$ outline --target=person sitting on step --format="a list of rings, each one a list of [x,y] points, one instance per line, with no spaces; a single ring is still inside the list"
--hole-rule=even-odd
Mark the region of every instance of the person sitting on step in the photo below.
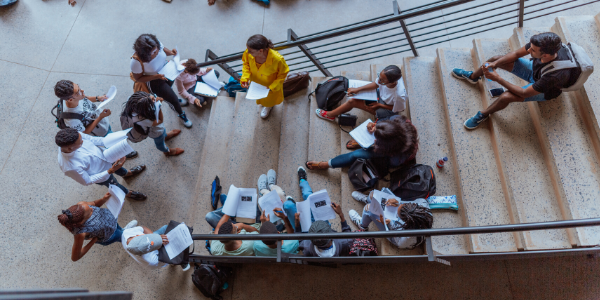
[[[211,240],[210,247],[210,251],[212,255],[235,256],[254,256],[255,254],[253,249],[254,241],[252,240]],[[257,223],[250,225],[242,223],[233,223],[228,215],[223,215],[223,216],[215,228],[214,232],[218,234],[257,234],[261,224]]]
[[[365,204],[362,217],[356,210],[349,210],[349,216],[351,220],[359,229],[368,230],[368,226],[372,222],[376,225],[379,231],[387,231],[386,226],[390,230],[395,230],[428,229],[432,228],[433,218],[428,202],[422,198],[417,199],[413,201],[399,201],[395,198],[391,197],[385,203],[385,207],[398,207],[396,218],[392,220],[388,219],[384,219],[383,215],[378,216],[369,211],[369,206],[372,205],[371,196],[365,195],[357,191],[353,191],[352,196],[355,200]],[[418,237],[396,237],[388,238],[388,241],[400,249],[413,249],[422,244],[425,238],[420,236]]]
[[[256,240],[253,245],[253,249],[256,256],[277,256],[277,240]],[[263,211],[260,218],[261,224],[259,234],[276,234],[280,233],[275,224],[270,221],[270,215]],[[281,248],[283,253],[298,254],[299,240],[281,240],[282,244]],[[283,208],[274,208],[274,214],[283,220],[285,227],[287,233],[294,233],[294,228],[290,221],[283,212]],[[294,219],[295,213],[289,216]]]
[[[309,257],[330,257],[349,256],[351,245],[354,239],[341,239],[321,238],[323,239],[301,240],[298,248],[303,251],[303,255]],[[318,220],[314,221],[314,219],[307,233],[331,233],[336,232],[328,221]],[[340,217],[342,232],[351,232],[352,230],[346,221],[340,205],[332,202],[331,206],[336,213]],[[295,214],[296,231],[297,233],[301,232],[300,217],[300,213]]]
[[[197,67],[197,62],[191,58],[182,64],[185,68],[183,72],[175,79],[175,84],[178,90],[180,96],[187,100],[189,104],[193,104],[200,108],[207,104],[207,101],[205,97],[194,92],[197,82],[203,82],[202,76],[206,75],[213,69],[209,67],[207,68],[201,68]],[[218,79],[219,75],[219,72],[215,70],[215,74]]]
[[[418,135],[416,129],[409,119],[401,115],[394,115],[388,119],[374,123],[369,123],[367,127],[369,131],[375,135],[375,141],[373,145],[367,149],[359,149],[360,145],[351,139],[346,145],[347,149],[358,149],[352,152],[340,155],[328,161],[306,161],[306,167],[312,170],[324,170],[330,168],[341,168],[351,166],[358,158],[367,159],[384,159],[389,167],[398,167],[407,163],[413,163],[418,149]]]
[[[529,43],[516,51],[503,55],[494,56],[486,61],[487,66],[483,65],[474,71],[468,71],[456,68],[450,73],[457,78],[476,85],[483,74],[488,79],[497,82],[507,90],[503,93],[489,106],[464,122],[464,126],[468,129],[475,129],[492,114],[505,108],[511,103],[515,102],[544,101],[554,99],[562,93],[561,89],[573,85],[581,73],[581,68],[571,68],[550,72],[542,76],[543,69],[549,64],[555,61],[571,60],[569,50],[563,45],[559,36],[551,31],[532,36]],[[525,86],[517,86],[505,80],[495,71],[498,67],[505,70],[528,82]],[[531,54],[531,59],[523,58]]]
[[[356,88],[349,88],[347,91],[348,100],[338,107],[331,111],[326,111],[322,109],[316,109],[316,113],[318,117],[325,120],[334,121],[336,117],[344,113],[348,112],[354,108],[358,108],[375,115],[378,120],[386,119],[405,110],[407,97],[401,71],[399,67],[395,65],[390,65],[383,69],[380,73],[378,78],[372,83]],[[350,97],[361,91],[367,91],[370,90],[377,90],[378,101],[367,101]]]

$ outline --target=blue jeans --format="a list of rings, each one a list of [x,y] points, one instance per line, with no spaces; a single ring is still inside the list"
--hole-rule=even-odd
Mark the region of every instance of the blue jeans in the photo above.
[[[105,246],[109,245],[115,242],[120,242],[122,237],[123,231],[123,230],[117,223],[117,228],[115,231],[107,241],[103,242],[98,242],[98,244]]]
[[[205,219],[213,229],[216,228],[217,225],[221,219],[225,214],[222,211],[223,206],[219,208],[206,214]],[[260,217],[262,213],[258,208],[258,204],[257,207],[256,218],[255,223],[260,223]],[[221,202],[224,204],[226,200],[227,196],[223,194],[221,194]],[[234,223],[236,220],[235,216],[230,216],[230,221],[231,219]]]
[[[371,222],[374,222],[377,227],[380,231],[386,231],[385,227],[380,221],[379,216],[376,215],[365,209],[363,211],[361,226],[364,228],[367,228]]]
[[[166,136],[167,134],[165,129],[160,137],[154,138],[153,139],[155,143],[157,149],[162,152],[169,152],[169,148],[166,146],[165,141]]]
[[[513,69],[511,73],[530,83],[522,87],[525,89],[532,85],[535,81],[533,77],[533,69],[532,71],[533,62],[530,60],[524,58],[520,58],[514,62]],[[524,99],[524,102],[535,101],[546,101],[543,92],[534,96],[530,97]]]
[[[303,179],[300,179],[299,185],[301,189],[302,196],[304,200],[307,200],[308,196],[309,196],[313,193],[312,189],[307,181]],[[311,223],[315,221],[314,217],[311,210]],[[294,220],[290,219],[290,221],[293,225],[295,231],[295,217]],[[301,232],[308,232],[309,228],[303,229],[301,227]],[[294,216],[297,211],[297,210],[294,204]],[[288,212],[288,217],[289,219],[290,215]],[[329,220],[325,222],[329,223]]]
[[[329,164],[331,168],[337,168],[348,167],[352,165],[356,160],[360,158],[365,159],[369,159],[383,157],[385,156],[378,154],[373,151],[373,148],[369,148],[367,149],[360,149],[344,154],[338,156],[330,160]]]
[[[126,194],[130,193],[129,192],[129,190],[120,184],[116,179],[113,174],[111,174],[108,180],[97,184],[100,185],[104,186],[109,187],[109,183],[117,186]],[[114,173],[122,177],[126,175],[128,172],[128,170],[122,167]]]

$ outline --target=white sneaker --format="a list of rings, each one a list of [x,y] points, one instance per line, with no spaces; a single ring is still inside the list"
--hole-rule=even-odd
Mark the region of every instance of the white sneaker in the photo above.
[[[368,230],[367,228],[363,228],[361,224],[362,224],[362,217],[353,209],[349,211],[349,216],[351,220],[359,229],[367,231]]]
[[[184,272],[189,270],[190,268],[190,264],[188,263],[186,267],[181,270],[184,271]]]
[[[369,198],[369,196],[361,193],[357,191],[353,191],[351,195],[353,199],[354,199],[359,202],[366,204],[368,204],[370,203]]]
[[[265,119],[269,116],[270,112],[272,109],[272,107],[263,107],[263,108],[260,115],[261,117],[261,118]]]
[[[271,185],[275,185],[276,183],[276,171],[272,169],[269,169],[267,173],[267,182],[269,186]]]
[[[136,226],[137,226],[138,223],[137,220],[133,220],[127,224],[123,229],[127,229],[132,228]]]

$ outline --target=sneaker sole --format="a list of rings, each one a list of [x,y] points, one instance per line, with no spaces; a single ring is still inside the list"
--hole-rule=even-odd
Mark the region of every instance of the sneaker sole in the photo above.
[[[453,72],[451,70],[451,75],[456,78],[462,80],[463,80],[469,83],[474,85],[478,83],[478,81],[473,81],[467,78],[457,75]]]
[[[317,116],[318,117],[321,119],[333,122],[335,122],[335,118],[331,119],[324,117],[319,114],[315,112],[315,113]]]

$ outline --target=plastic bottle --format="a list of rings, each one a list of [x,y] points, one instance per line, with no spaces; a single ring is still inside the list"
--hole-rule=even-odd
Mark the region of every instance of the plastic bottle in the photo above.
[[[441,158],[437,161],[436,166],[441,169],[448,160],[448,158],[447,157],[443,157]]]

